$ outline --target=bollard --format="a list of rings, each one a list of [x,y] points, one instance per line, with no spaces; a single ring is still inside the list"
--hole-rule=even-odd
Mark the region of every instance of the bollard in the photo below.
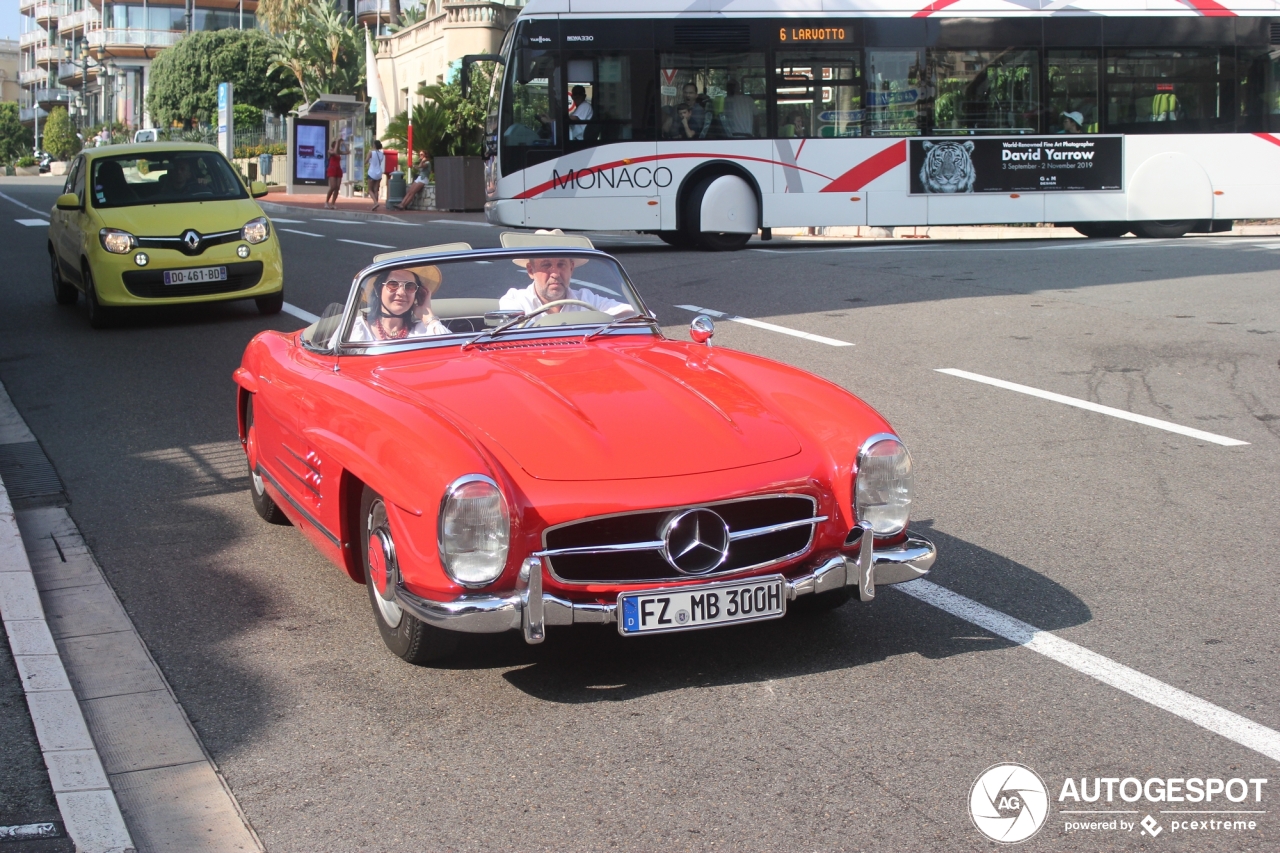
[[[403,201],[406,190],[406,184],[403,172],[397,170],[392,172],[388,175],[385,205],[388,208],[399,205]]]

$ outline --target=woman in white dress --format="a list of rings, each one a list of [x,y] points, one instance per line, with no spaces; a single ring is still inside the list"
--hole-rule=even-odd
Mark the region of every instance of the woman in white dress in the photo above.
[[[348,342],[377,342],[449,334],[449,329],[431,312],[431,297],[441,284],[442,278],[437,267],[426,267],[419,272],[411,269],[394,269],[378,274],[373,283],[368,300],[368,309],[364,316],[357,315],[348,338]]]

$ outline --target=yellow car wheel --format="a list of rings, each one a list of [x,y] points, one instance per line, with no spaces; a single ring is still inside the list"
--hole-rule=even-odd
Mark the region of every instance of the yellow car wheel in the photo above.
[[[64,280],[61,274],[56,254],[52,248],[49,251],[53,292],[57,305],[74,305],[78,299],[78,291],[70,284]]]
[[[95,329],[107,329],[115,323],[117,316],[117,309],[109,308],[100,304],[95,289],[91,271],[87,263],[83,269],[82,274],[85,288],[85,298],[90,326]]]

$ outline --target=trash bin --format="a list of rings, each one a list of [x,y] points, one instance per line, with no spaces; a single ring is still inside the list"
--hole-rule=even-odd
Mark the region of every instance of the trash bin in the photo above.
[[[265,177],[272,173],[272,166],[273,156],[269,153],[264,153],[259,156],[258,170],[260,174]]]
[[[398,170],[391,172],[388,176],[386,200],[385,204],[387,208],[397,206],[403,201],[406,191],[406,184],[403,172]]]

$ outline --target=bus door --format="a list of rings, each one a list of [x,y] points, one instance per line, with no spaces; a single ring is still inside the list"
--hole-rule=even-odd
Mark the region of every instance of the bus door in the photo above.
[[[837,46],[779,49],[775,52],[774,95],[778,133],[775,141],[774,194],[765,198],[765,224],[769,226],[821,225],[860,225],[866,223],[865,192],[823,192],[832,181],[875,153],[878,147],[862,142],[866,133],[866,111],[864,106],[861,50]]]
[[[505,70],[498,140],[499,150],[501,197],[512,197],[532,187],[524,170],[558,159],[564,152],[564,107],[558,96],[564,87],[560,58],[558,21],[523,21],[517,29],[509,65]],[[506,179],[511,176],[524,176],[524,185],[512,188]]]

